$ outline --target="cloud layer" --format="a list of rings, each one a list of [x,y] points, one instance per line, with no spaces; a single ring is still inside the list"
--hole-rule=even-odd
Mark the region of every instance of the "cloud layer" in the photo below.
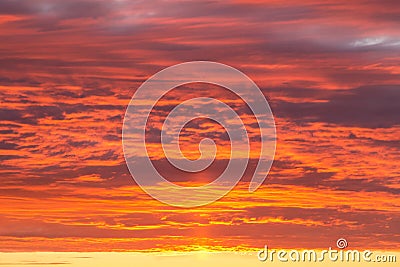
[[[399,21],[400,5],[397,0],[317,1],[206,1],[55,1],[1,0],[0,5],[0,157],[0,238],[3,250],[17,251],[48,250],[189,250],[202,249],[223,250],[260,248],[267,242],[271,247],[334,247],[337,238],[346,237],[352,247],[393,249],[399,246],[400,209],[399,198],[400,122],[400,40]],[[218,144],[217,159],[209,169],[191,176],[171,168],[160,151],[159,134],[162,121],[177,102],[193,97],[215,97],[235,108],[246,124],[252,143],[251,162],[241,183],[223,199],[205,207],[189,210],[171,208],[152,199],[135,185],[125,165],[121,143],[122,121],[126,107],[136,88],[150,76],[167,66],[191,60],[209,60],[228,64],[243,71],[261,87],[275,114],[278,137],[277,154],[268,179],[256,193],[248,194],[246,185],[254,169],[259,147],[257,126],[252,115],[241,100],[222,89],[201,85],[178,88],[165,97],[153,111],[148,130],[149,150],[155,165],[174,182],[191,185],[210,181],[223,170],[229,150],[229,141],[221,126],[212,122],[199,120],[187,125],[181,137],[183,152],[195,158],[198,154],[196,139],[212,137]]]

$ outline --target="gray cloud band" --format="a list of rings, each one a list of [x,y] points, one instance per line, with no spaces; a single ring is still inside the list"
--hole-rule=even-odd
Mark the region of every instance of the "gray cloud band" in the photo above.
[[[195,207],[211,203],[219,199],[229,192],[238,182],[245,172],[250,155],[250,147],[249,140],[244,123],[236,112],[226,104],[218,100],[205,97],[194,98],[183,102],[176,106],[168,115],[163,125],[161,133],[161,141],[165,156],[174,167],[187,172],[198,172],[210,166],[216,157],[216,147],[214,141],[207,138],[202,140],[199,145],[201,156],[196,160],[188,160],[182,153],[179,146],[179,135],[183,127],[192,120],[198,118],[208,118],[217,122],[225,128],[231,143],[231,151],[228,165],[221,175],[211,183],[195,187],[186,187],[172,183],[164,178],[156,169],[152,163],[147,152],[145,135],[147,121],[153,108],[160,99],[172,89],[184,84],[200,82],[212,84],[224,87],[237,95],[249,106],[255,117],[259,126],[261,143],[258,164],[249,185],[249,192],[255,191],[264,181],[271,167],[275,153],[276,139],[276,133],[274,119],[269,105],[261,91],[251,79],[235,68],[216,62],[197,61],[179,64],[169,67],[157,73],[142,84],[135,93],[129,104],[125,115],[123,127],[123,146],[125,159],[129,170],[136,183],[147,193],[154,198],[169,205],[183,207]]]

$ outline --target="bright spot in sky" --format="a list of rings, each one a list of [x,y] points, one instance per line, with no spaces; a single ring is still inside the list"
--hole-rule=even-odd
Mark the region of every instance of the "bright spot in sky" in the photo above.
[[[351,43],[352,46],[358,47],[371,46],[381,44],[385,42],[387,38],[385,37],[368,37],[370,38],[359,39],[361,40],[356,40],[356,41]]]

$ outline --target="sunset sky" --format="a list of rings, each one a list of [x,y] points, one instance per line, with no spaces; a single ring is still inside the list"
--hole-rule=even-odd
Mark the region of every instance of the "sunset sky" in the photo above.
[[[399,0],[219,1],[31,0],[0,0],[0,251],[244,251],[262,248],[265,244],[277,248],[334,248],[337,238],[346,237],[350,248],[398,250],[400,243],[400,6]],[[242,99],[223,88],[208,84],[190,84],[174,89],[159,102],[149,118],[147,137],[149,154],[155,166],[173,183],[191,186],[209,183],[225,169],[230,149],[229,141],[223,128],[211,120],[196,120],[187,125],[181,135],[183,154],[192,159],[199,157],[198,142],[205,137],[215,139],[218,149],[217,157],[211,167],[202,172],[190,175],[169,166],[160,144],[160,128],[168,112],[180,102],[195,97],[212,97],[227,103],[239,114],[249,131],[251,145],[250,164],[240,183],[228,194],[217,202],[197,208],[175,208],[153,199],[137,186],[127,168],[122,147],[122,128],[125,111],[135,91],[146,79],[165,68],[179,63],[198,60],[220,62],[241,70],[258,85],[270,104],[276,122],[277,144],[274,163],[264,184],[254,193],[248,193],[248,184],[259,154],[259,133],[254,126],[255,120]]]

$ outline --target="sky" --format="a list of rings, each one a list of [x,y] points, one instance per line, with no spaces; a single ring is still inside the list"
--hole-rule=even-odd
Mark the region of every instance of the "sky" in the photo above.
[[[278,248],[321,248],[334,247],[338,238],[346,238],[351,248],[397,250],[400,242],[399,162],[400,158],[400,2],[395,0],[316,1],[187,1],[1,0],[0,5],[0,212],[0,251],[244,251],[262,248],[265,244]],[[270,105],[275,119],[277,138],[275,159],[267,179],[257,191],[249,193],[247,187],[259,154],[259,140],[254,118],[243,101],[223,88],[208,84],[188,84],[175,89],[162,98],[150,116],[146,136],[149,154],[155,166],[174,183],[190,186],[209,183],[226,168],[230,145],[224,128],[212,121],[199,119],[187,125],[181,135],[183,154],[192,159],[199,157],[198,142],[205,137],[214,138],[218,149],[214,164],[202,172],[190,175],[170,167],[160,145],[160,127],[168,112],[179,102],[199,96],[216,98],[230,105],[241,117],[250,131],[251,148],[250,163],[241,181],[231,192],[215,203],[191,209],[171,207],[152,198],[140,189],[128,172],[122,147],[122,128],[125,111],[135,91],[147,79],[162,69],[179,63],[197,60],[220,62],[241,70],[259,86]]]
[[[264,262],[260,262],[257,258],[256,253],[246,252],[239,253],[219,252],[200,252],[159,252],[157,253],[113,252],[43,252],[29,253],[25,252],[13,253],[0,253],[0,257],[3,266],[29,265],[50,266],[58,265],[75,267],[94,266],[105,267],[115,264],[118,259],[118,266],[132,266],[132,264],[138,264],[146,266],[163,266],[167,267],[182,266],[191,266],[195,267],[228,265],[234,267],[238,267],[247,266],[251,267],[256,266],[287,266],[289,262],[281,262],[278,260]],[[316,262],[314,266],[365,266],[365,262],[332,262],[328,260],[325,262]],[[394,266],[395,262],[369,262],[368,265],[372,267],[379,266]],[[305,266],[310,266],[310,262],[296,262],[296,266],[302,267]],[[393,256],[399,257],[399,252],[391,252]]]

